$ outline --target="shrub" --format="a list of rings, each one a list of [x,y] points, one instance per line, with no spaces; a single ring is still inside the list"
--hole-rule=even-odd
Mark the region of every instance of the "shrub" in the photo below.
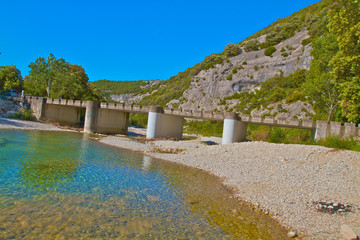
[[[305,101],[306,100],[305,97],[304,93],[298,91],[294,91],[292,94],[287,96],[286,98],[286,102],[287,104],[295,102],[301,100],[301,101]]]
[[[326,138],[320,140],[316,143],[319,145],[331,148],[341,149],[354,150],[358,149],[358,143],[352,138],[342,138],[338,136],[330,136]]]
[[[256,40],[252,40],[250,41],[249,41],[245,44],[244,49],[247,52],[255,51],[259,50],[259,42]]]
[[[237,44],[230,43],[225,47],[224,52],[224,53],[227,57],[231,57],[236,56],[240,54],[241,54],[241,48],[236,45]]]
[[[247,65],[247,62],[245,61],[241,64],[243,65]]]
[[[307,38],[307,39],[302,40],[301,44],[304,46],[305,46],[311,43],[311,38]]]
[[[234,75],[230,74],[227,76],[227,80],[232,80],[232,76]]]
[[[259,70],[259,67],[255,65],[254,68],[255,71]]]
[[[27,110],[23,109],[23,110],[9,117],[15,119],[19,119],[33,121],[35,118],[33,114],[33,112],[30,108],[30,110]]]
[[[290,54],[286,52],[281,54],[283,57],[288,57],[289,55]]]
[[[277,51],[275,46],[271,46],[266,48],[264,53],[266,57],[267,56],[272,56],[273,53]]]

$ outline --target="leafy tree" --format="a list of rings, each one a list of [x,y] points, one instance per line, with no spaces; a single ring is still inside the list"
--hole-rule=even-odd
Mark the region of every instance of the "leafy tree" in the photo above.
[[[345,116],[349,121],[360,122],[360,43],[360,0],[339,0],[337,4],[329,11],[329,24],[328,26],[330,31],[336,38],[339,44],[339,50],[334,58],[331,60],[332,72],[334,79],[339,86],[341,106],[342,108],[344,118]]]
[[[338,43],[335,37],[332,34],[328,33],[316,39],[313,43],[313,49],[311,55],[314,57],[311,63],[311,67],[306,78],[306,80],[303,86],[305,92],[310,98],[317,112],[327,114],[327,121],[330,122],[337,107],[339,103],[339,98],[338,85],[335,81],[331,73],[332,67],[331,69],[330,63],[331,59],[335,56],[338,51]]]
[[[22,87],[22,81],[23,81],[20,70],[17,69],[16,66],[12,65],[8,66],[0,66],[0,90],[4,90],[13,89],[20,91]]]
[[[69,64],[65,60],[61,58],[58,59],[51,53],[47,59],[43,57],[38,57],[34,63],[30,63],[29,66],[31,68],[30,73],[30,78],[25,79],[32,82],[38,88],[36,92],[42,93],[46,92],[46,96],[49,97],[51,92],[53,83],[59,80],[59,75],[63,74],[68,71]],[[29,84],[25,85],[28,86]]]
[[[47,60],[43,57],[38,57],[34,63],[30,63],[29,67],[31,68],[30,75],[26,76],[24,82],[24,86],[26,94],[31,94],[39,96],[45,96],[53,98],[60,98],[79,100],[88,100],[103,101],[103,98],[98,90],[88,82],[88,77],[83,67],[79,65],[67,63],[63,58],[57,58],[51,53]]]

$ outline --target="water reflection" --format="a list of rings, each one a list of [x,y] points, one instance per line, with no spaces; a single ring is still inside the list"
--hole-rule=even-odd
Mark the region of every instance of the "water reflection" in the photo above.
[[[267,217],[256,214],[246,207],[240,205],[223,186],[219,184],[217,179],[200,171],[143,156],[129,151],[120,151],[116,148],[105,146],[91,140],[91,135],[35,132],[0,131],[0,142],[6,142],[0,149],[0,240],[6,237],[34,239],[50,238],[69,239],[91,238],[144,239],[286,239],[286,232]]]

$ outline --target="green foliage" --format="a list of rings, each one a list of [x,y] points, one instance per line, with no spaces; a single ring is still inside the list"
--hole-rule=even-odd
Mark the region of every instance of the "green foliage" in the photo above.
[[[337,85],[339,85],[340,99],[342,110],[342,116],[353,122],[360,123],[360,66],[360,1],[356,0],[339,0],[332,8],[329,13],[329,27],[330,33],[334,35],[338,42],[339,50],[331,60],[330,64],[332,68],[332,75]]]
[[[273,53],[277,51],[276,47],[274,46],[270,46],[266,48],[264,53],[266,57],[267,56],[272,56]]]
[[[248,41],[266,34],[266,41],[259,45],[260,48],[266,48],[270,46],[273,46],[293,36],[294,36],[295,32],[307,28],[311,37],[311,38],[321,36],[326,28],[326,24],[327,12],[329,11],[329,7],[336,1],[334,0],[324,0],[309,6],[299,11],[294,13],[290,16],[276,21],[269,26],[258,32],[243,41]]]
[[[240,54],[241,54],[241,48],[239,46],[232,43],[229,43],[225,48],[223,53],[224,53],[226,57],[231,57],[236,56]]]
[[[315,144],[311,136],[311,131],[302,129],[283,128],[277,127],[271,127],[260,125],[248,125],[248,132],[247,130],[248,139],[254,141],[265,141],[274,143],[297,144]]]
[[[258,40],[253,40],[246,42],[244,46],[244,50],[247,52],[256,51],[260,49],[259,46],[259,44]]]
[[[308,45],[309,44],[310,44],[312,39],[311,38],[307,38],[303,40],[302,40],[301,44],[304,46]]]
[[[200,134],[204,136],[213,136],[220,137],[222,136],[223,128],[223,122],[221,121],[211,121],[207,120],[205,121],[192,120],[188,121],[185,121],[184,127],[185,125],[184,131],[185,133],[189,133]]]
[[[316,143],[319,145],[331,148],[342,149],[344,149],[356,151],[360,151],[359,142],[357,142],[352,138],[341,138],[338,136],[330,136],[326,138],[320,140]]]
[[[281,54],[282,56],[286,58],[287,57],[289,56],[289,53],[285,52]]]
[[[36,118],[33,115],[33,111],[31,110],[27,110],[23,109],[23,110],[17,113],[12,116],[9,117],[12,118],[17,119],[28,120],[32,121]]]
[[[143,86],[144,87],[149,84],[150,84],[150,81],[138,80],[140,81],[118,81],[102,80],[98,80],[91,83],[98,89],[99,89],[102,94],[106,99],[110,99],[110,95],[118,95],[130,93],[136,93],[141,91]]]
[[[302,100],[305,98],[301,87],[304,83],[306,74],[306,70],[302,69],[288,76],[278,75],[266,81],[261,83],[261,88],[252,92],[246,91],[242,91],[234,94],[234,95],[224,98],[225,100],[236,99],[239,101],[235,108],[237,111],[245,113],[250,113],[253,109],[268,105],[271,103],[281,101],[285,99],[289,96],[289,101],[295,101],[295,99]]]
[[[9,65],[11,66],[0,66],[0,91],[3,90],[7,90],[12,89],[20,91],[22,90],[22,83],[23,81],[20,70],[19,70],[13,65]]]
[[[338,84],[335,82],[331,73],[332,69],[329,63],[339,50],[337,41],[333,35],[328,32],[321,37],[314,39],[313,44],[313,49],[311,53],[313,59],[311,63],[311,67],[306,77],[306,80],[302,86],[303,90],[313,104],[318,116],[323,115],[322,120],[328,119],[328,121],[333,120],[333,114],[338,106],[339,101]]]
[[[136,114],[130,113],[129,120],[129,125],[131,125],[137,127],[146,128],[147,126],[148,119],[148,115],[146,114]]]
[[[63,58],[57,58],[52,54],[46,59],[43,57],[38,57],[34,62],[29,64],[30,70],[30,74],[24,78],[24,87],[25,93],[33,95],[45,97],[70,99],[79,100],[88,100],[101,101],[104,99],[101,95],[88,81],[88,77],[82,66],[68,63]]]
[[[233,75],[231,74],[230,74],[227,76],[227,80],[232,80]]]
[[[286,97],[286,104],[288,104],[298,101],[304,101],[306,100],[305,95],[303,92],[295,90],[294,92]]]

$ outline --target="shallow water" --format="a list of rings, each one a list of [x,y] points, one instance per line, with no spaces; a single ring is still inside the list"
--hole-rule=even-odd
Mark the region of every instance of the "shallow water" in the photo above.
[[[122,239],[286,239],[286,232],[267,216],[257,214],[239,202],[219,183],[217,178],[198,170],[150,158],[146,156],[104,145],[90,139],[88,135],[69,133],[0,130],[0,239],[107,239],[111,238]]]

